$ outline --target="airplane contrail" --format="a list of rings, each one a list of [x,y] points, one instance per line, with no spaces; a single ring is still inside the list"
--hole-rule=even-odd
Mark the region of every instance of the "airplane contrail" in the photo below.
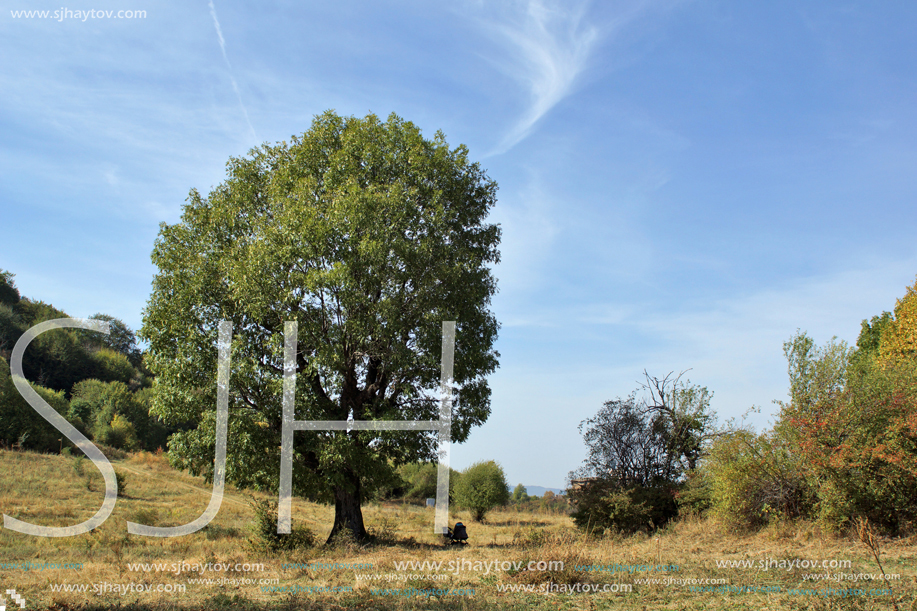
[[[218,37],[219,43],[224,60],[228,69],[232,86],[237,96],[238,101],[248,126],[251,132],[252,137],[257,141],[257,136],[249,118],[247,110],[243,102],[240,90],[234,77],[232,68],[226,52],[225,43],[220,24],[217,17],[213,0],[209,0],[208,4],[210,11]]]

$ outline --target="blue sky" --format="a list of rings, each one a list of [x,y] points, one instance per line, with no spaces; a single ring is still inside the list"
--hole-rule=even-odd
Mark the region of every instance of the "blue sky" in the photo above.
[[[432,135],[441,128],[452,146],[464,143],[501,187],[493,218],[504,231],[494,311],[501,322],[501,367],[491,379],[493,415],[466,443],[453,449],[453,467],[491,458],[502,462],[510,482],[559,487],[586,454],[576,426],[610,399],[630,394],[645,370],[659,376],[691,368],[686,377],[715,391],[713,406],[723,420],[760,405],[755,425],[765,427],[788,386],[781,345],[800,327],[821,343],[833,336],[855,343],[861,320],[890,309],[917,276],[917,170],[917,5],[906,2],[587,2],[550,0],[426,2],[160,2],[148,0],[98,0],[83,7],[12,1],[0,18],[0,267],[14,272],[20,291],[80,317],[104,311],[138,329],[154,272],[149,257],[160,222],[175,223],[191,187],[206,192],[223,179],[225,162],[263,142],[281,141],[308,129],[313,116],[331,108],[347,115],[398,113]],[[15,18],[19,9],[146,11],[145,18]]]

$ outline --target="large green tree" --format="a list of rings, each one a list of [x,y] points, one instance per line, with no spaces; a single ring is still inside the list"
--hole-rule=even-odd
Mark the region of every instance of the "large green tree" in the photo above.
[[[500,227],[486,222],[498,188],[462,146],[450,150],[441,131],[430,141],[412,124],[392,114],[384,123],[372,114],[364,118],[342,117],[330,111],[316,117],[309,131],[287,142],[265,145],[227,163],[227,178],[205,197],[192,189],[179,223],[162,226],[151,258],[158,269],[140,335],[149,342],[149,365],[155,376],[153,410],[168,423],[186,428],[170,438],[169,451],[174,465],[213,476],[218,323],[225,318],[233,325],[227,479],[239,485],[277,491],[280,465],[284,321],[298,321],[296,420],[428,420],[437,418],[442,320],[457,320],[452,441],[461,442],[488,417],[490,391],[485,377],[496,369],[498,355],[493,348],[499,326],[488,306],[497,286],[489,267],[499,260]],[[293,470],[294,494],[336,504],[331,537],[344,528],[365,537],[360,506],[364,490],[394,465],[436,458],[436,434],[429,431],[296,431]]]

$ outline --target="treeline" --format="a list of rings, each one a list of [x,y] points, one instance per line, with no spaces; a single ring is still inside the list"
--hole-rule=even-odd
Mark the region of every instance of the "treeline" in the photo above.
[[[569,508],[566,498],[548,491],[543,498],[528,496],[520,483],[511,494],[502,467],[494,461],[481,461],[460,472],[450,469],[449,492],[450,504],[471,512],[473,521],[483,521],[490,510],[511,504],[517,509],[531,511],[565,511]],[[434,463],[408,463],[395,469],[393,478],[375,490],[376,500],[400,500],[416,503],[423,503],[428,499],[435,499],[437,491],[438,465]]]
[[[734,423],[718,428],[703,388],[647,376],[651,398],[611,401],[596,417],[581,424],[591,454],[582,468],[571,474],[571,496],[576,505],[574,517],[583,528],[607,528],[625,531],[652,529],[685,512],[710,515],[737,529],[756,529],[781,520],[809,519],[834,532],[844,532],[863,519],[891,534],[911,533],[917,526],[917,282],[893,309],[864,321],[855,347],[833,338],[820,347],[804,332],[799,331],[783,345],[789,374],[789,402],[777,402],[780,407],[774,427],[761,433]]]
[[[96,314],[90,318],[109,322],[110,335],[79,329],[55,329],[42,334],[31,341],[23,356],[23,372],[31,387],[53,408],[85,435],[97,443],[125,450],[147,449],[152,450],[165,446],[171,430],[149,414],[152,378],[143,365],[143,355],[132,330],[120,320],[106,314]],[[15,344],[28,329],[44,321],[69,317],[66,313],[42,301],[21,296],[14,282],[14,274],[0,269],[0,445],[43,452],[55,452],[72,444],[32,409],[14,386],[9,363]]]
[[[510,498],[510,503],[515,510],[520,511],[558,513],[565,513],[569,511],[569,502],[565,495],[561,494],[555,494],[552,490],[547,490],[542,497],[534,496],[530,496],[527,492],[526,488],[520,483],[514,488]]]

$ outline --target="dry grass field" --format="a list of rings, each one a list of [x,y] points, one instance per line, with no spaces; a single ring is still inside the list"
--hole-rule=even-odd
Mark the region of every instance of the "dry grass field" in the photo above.
[[[752,534],[730,532],[710,520],[686,518],[653,535],[585,537],[566,515],[501,510],[490,513],[486,524],[473,523],[465,512],[454,511],[450,522],[463,521],[468,526],[469,546],[446,546],[432,532],[433,510],[409,505],[370,505],[364,508],[365,523],[377,536],[375,543],[361,547],[349,542],[273,554],[252,544],[253,500],[272,496],[228,489],[218,516],[203,530],[185,537],[153,538],[128,535],[125,521],[157,525],[179,525],[197,518],[209,502],[210,489],[202,479],[172,470],[163,456],[141,453],[111,460],[126,486],[111,517],[94,532],[74,537],[40,538],[0,529],[0,596],[9,589],[24,597],[26,609],[379,609],[576,609],[673,610],[730,609],[768,610],[895,609],[917,611],[917,538],[878,540],[880,562],[891,582],[865,576],[881,573],[871,550],[855,536],[835,537],[823,534],[812,523],[785,524]],[[72,457],[0,451],[0,512],[43,526],[74,525],[94,514],[103,499],[102,477],[89,461]],[[332,508],[295,500],[293,512],[294,525],[305,525],[323,542],[330,528]],[[399,566],[403,562],[441,562],[440,568]],[[804,568],[809,561],[833,563],[836,568]],[[19,608],[7,593],[6,609]],[[539,562],[556,564],[539,571]],[[748,562],[751,567],[721,565]],[[832,579],[805,577],[828,574]]]

